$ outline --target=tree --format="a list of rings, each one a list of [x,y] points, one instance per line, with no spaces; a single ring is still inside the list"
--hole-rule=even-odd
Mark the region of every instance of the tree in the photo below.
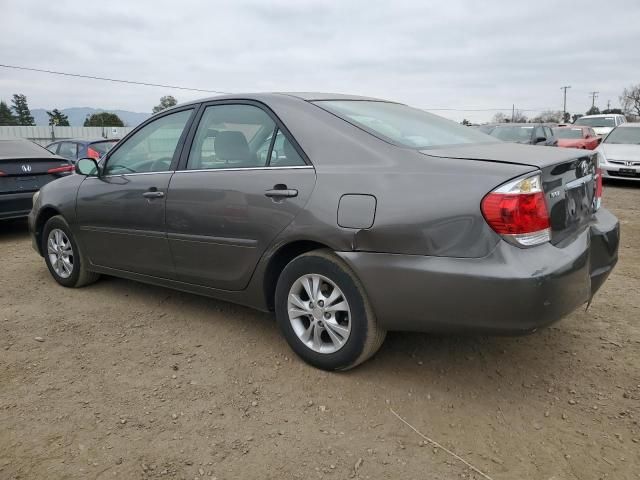
[[[583,116],[582,114],[574,114],[570,117],[572,118],[572,122],[575,123],[575,121]]]
[[[596,106],[592,106],[586,113],[586,115],[595,115],[600,114],[600,111],[598,107]]]
[[[602,110],[601,114],[618,114],[623,115],[625,114],[622,109],[618,108],[613,108],[611,109],[606,109]]]
[[[4,101],[0,101],[0,126],[9,126],[17,124],[17,120],[6,103]]]
[[[69,122],[68,117],[57,109],[53,109],[52,111],[48,111],[46,112],[49,117],[49,125],[60,126],[70,126]]]
[[[12,100],[12,108],[14,112],[15,116],[17,120],[17,124],[23,126],[34,126],[35,124],[34,119],[29,109],[26,96],[22,94],[14,94]]]
[[[160,102],[158,106],[153,107],[152,113],[157,113],[167,108],[174,107],[177,103],[177,102],[176,98],[170,95],[166,95],[168,96],[163,96],[160,98]]]
[[[506,118],[508,117],[504,114],[505,113],[499,112],[494,115],[492,119],[492,123],[506,123],[510,122],[510,118]]]
[[[640,84],[624,89],[622,94],[619,98],[622,109],[626,114],[637,116],[640,116]]]
[[[83,126],[88,127],[124,127],[124,124],[120,118],[115,114],[107,112],[99,112],[101,113],[96,113],[85,119]]]
[[[470,126],[472,125],[470,121],[465,118],[465,119],[462,120],[461,124],[466,126]]]
[[[564,112],[562,121],[563,123],[567,123],[570,122],[571,116],[572,115],[568,112]]]
[[[540,123],[560,123],[564,112],[558,111],[543,111],[540,115],[532,119],[533,122]]]

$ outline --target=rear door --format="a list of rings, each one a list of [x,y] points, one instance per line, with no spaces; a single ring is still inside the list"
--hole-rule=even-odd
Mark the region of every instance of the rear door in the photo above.
[[[77,212],[81,239],[92,263],[100,266],[165,278],[173,278],[174,272],[166,235],[165,218],[165,208],[167,189],[183,144],[189,122],[195,109],[191,108],[171,112],[156,118],[142,126],[105,157],[103,164],[103,171],[101,177],[87,177],[80,186],[77,199]]]
[[[295,217],[306,203],[315,183],[315,171],[298,145],[274,114],[260,104],[249,102],[219,102],[205,105],[201,110],[198,126],[193,128],[180,168],[171,179],[167,201],[167,232],[177,276],[181,281],[227,290],[240,290],[246,287],[260,258],[267,247],[274,239]]]

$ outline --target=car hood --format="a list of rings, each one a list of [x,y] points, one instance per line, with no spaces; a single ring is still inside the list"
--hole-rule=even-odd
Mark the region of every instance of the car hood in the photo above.
[[[600,146],[598,150],[604,154],[606,158],[610,159],[631,160],[640,160],[640,145],[626,144],[613,144],[605,143]]]
[[[585,155],[584,150],[576,150],[568,148],[562,148],[527,145],[501,142],[488,144],[472,144],[421,150],[422,154],[435,157],[489,161],[522,165],[528,165],[534,167],[541,168],[572,160],[579,156]]]

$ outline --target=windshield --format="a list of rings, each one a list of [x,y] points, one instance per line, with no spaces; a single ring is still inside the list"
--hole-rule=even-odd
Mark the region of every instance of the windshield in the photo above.
[[[556,138],[561,139],[579,139],[583,138],[582,129],[576,128],[557,128],[553,130],[554,134]]]
[[[640,126],[638,127],[627,127],[617,128],[612,131],[606,138],[603,143],[612,144],[640,144]]]
[[[101,156],[109,151],[117,142],[117,140],[111,140],[113,141],[108,141],[98,142],[90,144],[90,147],[97,151]]]
[[[615,117],[583,117],[578,119],[574,123],[574,125],[581,125],[595,127],[615,127]]]
[[[490,135],[507,142],[530,142],[532,133],[534,126],[517,126],[498,126],[490,132]]]
[[[318,106],[359,127],[373,135],[395,144],[419,149],[447,145],[482,143],[490,143],[495,140],[480,132],[457,123],[412,107],[400,104],[378,101],[331,100],[312,102]]]

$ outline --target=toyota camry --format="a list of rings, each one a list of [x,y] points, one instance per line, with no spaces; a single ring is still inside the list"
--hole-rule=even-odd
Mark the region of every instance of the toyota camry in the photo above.
[[[137,127],[101,159],[79,159],[76,173],[46,185],[34,197],[29,222],[34,248],[42,255],[53,278],[64,287],[79,287],[96,281],[103,273],[222,299],[273,312],[290,347],[308,363],[327,370],[348,369],[374,355],[389,331],[454,331],[516,334],[532,332],[562,318],[592,298],[616,264],[620,230],[617,219],[601,205],[602,180],[596,152],[505,143],[480,132],[403,104],[362,97],[313,93],[226,95],[181,105],[161,112]]]

